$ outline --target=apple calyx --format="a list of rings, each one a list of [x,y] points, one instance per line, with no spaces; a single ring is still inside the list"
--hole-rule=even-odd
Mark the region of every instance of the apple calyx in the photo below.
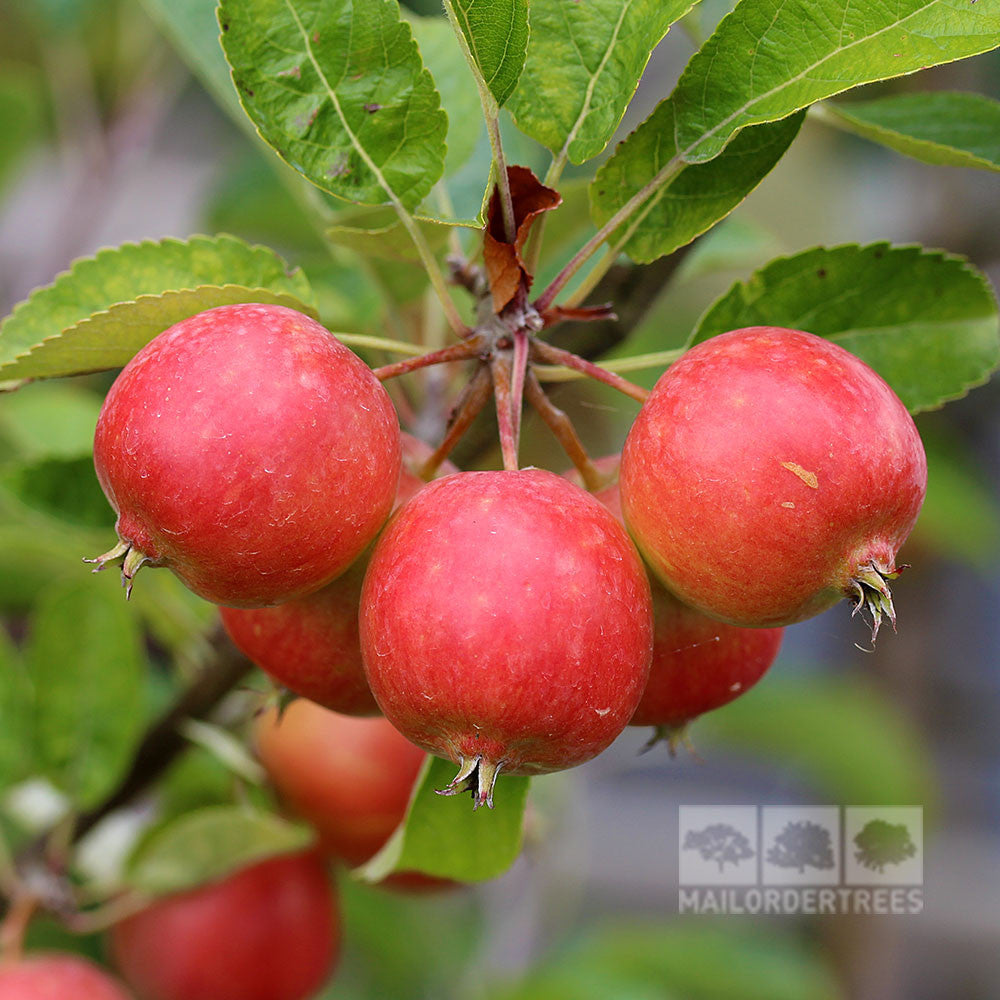
[[[97,573],[112,564],[120,564],[122,585],[126,592],[126,601],[130,598],[134,579],[139,570],[147,563],[152,562],[151,558],[128,542],[120,539],[116,545],[105,553],[94,558],[84,558],[84,562],[95,565],[92,572]]]
[[[657,725],[653,727],[653,733],[649,740],[641,747],[639,753],[643,755],[661,742],[666,742],[670,758],[676,758],[679,748],[683,747],[694,760],[701,763],[702,759],[696,750],[690,736],[690,719],[680,723]]]
[[[896,631],[896,617],[888,581],[896,579],[906,566],[886,568],[873,560],[859,567],[845,591],[846,595],[854,604],[852,617],[860,612],[865,618],[866,612],[872,623],[872,644],[876,640],[884,615],[889,618],[894,631]]]
[[[443,789],[436,790],[436,794],[452,796],[468,791],[472,793],[474,811],[484,804],[489,808],[493,809],[493,792],[496,779],[505,761],[494,763],[481,756],[470,757],[460,756],[460,770],[450,784]]]

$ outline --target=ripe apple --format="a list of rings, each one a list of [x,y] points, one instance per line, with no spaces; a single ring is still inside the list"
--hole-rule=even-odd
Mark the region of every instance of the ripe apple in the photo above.
[[[306,699],[297,699],[280,713],[272,708],[258,716],[254,726],[254,743],[258,756],[282,800],[318,831],[320,849],[354,867],[365,863],[380,850],[403,819],[425,755],[382,718],[358,719],[330,711]],[[414,872],[395,872],[380,884],[388,888],[417,892],[453,887],[459,883]]]
[[[692,348],[660,378],[628,434],[621,462],[621,495],[626,523],[652,568],[680,600],[720,620],[746,627],[770,627],[793,623],[819,613],[846,596],[871,613],[875,632],[884,614],[896,620],[887,581],[899,574],[895,556],[914,524],[926,491],[926,463],[921,441],[910,415],[890,387],[858,358],[832,342],[803,332],[772,327],[752,327],[717,336]]]
[[[77,955],[57,953],[37,953],[15,960],[0,961],[0,1000],[130,1000],[129,994],[107,973],[89,961]]]
[[[168,566],[196,593],[216,603],[240,607],[266,606],[312,593],[345,570],[364,550],[387,518],[396,494],[400,463],[399,423],[387,393],[366,365],[319,324],[303,314],[281,306],[253,304],[218,307],[186,319],[156,337],[127,364],[108,393],[97,424],[94,453],[97,476],[117,516],[118,545],[97,559],[98,568],[120,560],[126,586],[143,564]]]
[[[144,1000],[307,1000],[330,977],[339,952],[340,920],[336,900],[323,863],[315,852],[269,858],[239,871],[215,883],[165,898],[114,926],[109,943],[114,960],[124,978]]]
[[[361,604],[361,645],[370,687],[387,719],[416,745],[459,764],[459,774],[445,792],[473,791],[475,805],[490,804],[496,773],[537,774],[571,767],[595,756],[616,738],[635,710],[648,674],[653,634],[649,584],[635,548],[616,519],[589,494],[548,471],[463,472],[431,483],[397,513],[377,543],[365,580]]]

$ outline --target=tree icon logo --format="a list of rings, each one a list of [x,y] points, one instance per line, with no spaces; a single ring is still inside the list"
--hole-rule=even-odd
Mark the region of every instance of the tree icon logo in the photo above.
[[[776,838],[767,853],[766,859],[770,864],[783,868],[797,869],[801,874],[808,867],[820,870],[830,870],[836,866],[830,832],[824,825],[809,821],[790,821]]]
[[[905,823],[894,824],[882,819],[871,819],[853,839],[856,846],[855,857],[859,864],[873,872],[883,873],[886,866],[896,866],[917,854],[917,848],[912,839],[908,828]]]
[[[687,832],[682,849],[697,851],[704,861],[713,861],[718,865],[719,873],[723,872],[726,864],[731,863],[735,868],[743,861],[753,857],[755,853],[747,837],[731,825],[724,823],[712,823],[700,830],[691,830]]]

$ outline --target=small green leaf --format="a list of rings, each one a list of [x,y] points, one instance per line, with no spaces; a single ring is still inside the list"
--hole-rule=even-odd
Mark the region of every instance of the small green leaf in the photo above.
[[[189,812],[166,824],[142,842],[129,862],[126,879],[130,886],[144,893],[159,895],[180,891],[222,878],[234,871],[270,856],[298,851],[309,845],[314,835],[306,827],[290,823],[270,813],[251,811],[244,807],[219,805]]]
[[[1000,45],[1000,6],[993,0],[973,3],[966,0],[899,0],[893,3],[858,3],[853,0],[742,0],[689,62],[671,96],[676,108],[676,143],[680,158],[692,163],[708,161],[719,154],[735,134],[748,125],[778,120],[819,100],[863,84],[895,77],[990,50]]]
[[[31,775],[34,771],[33,751],[35,744],[33,726],[34,692],[24,665],[17,651],[8,638],[6,631],[0,626],[0,789],[8,788]]]
[[[470,70],[448,21],[439,17],[421,17],[412,14],[408,19],[423,59],[431,73],[441,96],[441,103],[448,116],[447,151],[445,161],[445,176],[449,176],[465,164],[473,153],[484,129],[484,124],[479,97],[470,75]]]
[[[859,805],[923,804],[931,808],[935,803],[937,791],[930,759],[919,734],[887,697],[859,679],[846,676],[770,677],[736,701],[702,717],[691,728],[696,745],[703,734],[715,743],[758,754],[783,762],[812,782],[822,800]],[[906,629],[905,620],[901,615],[900,629]]]
[[[964,259],[914,246],[894,247],[881,243],[863,247],[848,245],[830,249],[818,248],[772,261],[745,282],[739,282],[711,306],[700,321],[689,343],[697,343],[717,334],[742,327],[768,325],[800,329],[833,340],[872,366],[893,388],[912,413],[935,408],[986,381],[1000,360],[1000,332],[996,301],[985,278]]]
[[[696,0],[591,0],[587,4],[574,0],[533,0],[531,7],[531,29],[526,62],[509,107],[520,129],[559,155],[562,149],[572,162],[580,164],[597,155],[606,146],[617,127],[643,73],[651,53],[673,23],[692,7]]]
[[[504,105],[516,87],[524,65],[529,36],[527,0],[490,0],[484,3],[479,0],[452,0],[456,19],[485,84],[499,107]]]
[[[671,100],[663,101],[649,118],[618,147],[610,159],[600,168],[591,186],[591,213],[598,226],[605,224],[660,171],[676,170],[609,239],[615,245],[621,243],[626,254],[643,264],[670,253],[694,239],[732,211],[776,165],[799,131],[804,115],[800,113],[775,123],[745,129],[714,163],[683,167],[676,158],[674,109]]]
[[[897,95],[868,101],[817,105],[811,111],[819,120],[874,141],[926,163],[1000,171],[1000,102],[978,94],[954,92],[933,92]]]
[[[32,618],[26,660],[32,685],[40,694],[36,702],[36,745],[43,773],[81,809],[93,805],[110,790],[126,768],[144,722],[144,659],[141,648],[138,622],[122,599],[115,581],[104,582],[87,576],[83,580],[59,582],[42,595]]]
[[[51,284],[35,291],[0,324],[0,376],[4,379],[59,376],[121,367],[146,343],[175,322],[214,306],[242,302],[277,303],[314,314],[308,282],[298,270],[289,274],[283,261],[270,249],[252,246],[232,236],[196,237],[186,240],[149,241],[101,250],[95,256],[78,260]]]
[[[429,756],[417,781],[405,820],[378,854],[357,871],[363,879],[376,882],[395,871],[416,871],[465,882],[480,881],[498,876],[508,869],[520,852],[524,811],[529,781],[526,777],[499,775],[494,792],[494,808],[474,811],[469,796],[441,797],[436,790],[448,786],[457,770],[452,762]]]
[[[223,0],[218,9],[223,45],[242,104],[266,141],[289,163],[316,186],[346,200],[372,205],[394,202],[413,210],[443,173],[447,119],[430,73],[424,68],[409,25],[402,21],[396,0]]]

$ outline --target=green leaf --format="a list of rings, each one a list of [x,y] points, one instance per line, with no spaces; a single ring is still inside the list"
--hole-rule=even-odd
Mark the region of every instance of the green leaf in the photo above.
[[[643,73],[651,53],[673,23],[692,7],[696,0],[591,0],[587,4],[571,0],[532,0],[531,27],[526,63],[509,106],[519,128],[557,154],[563,151],[573,163],[582,163],[600,153],[613,135]]]
[[[222,0],[219,13],[224,48],[242,104],[266,141],[290,164],[318,187],[336,196],[365,205],[395,202],[413,210],[443,173],[447,118],[429,72],[424,67],[408,24],[402,21],[395,0]]]
[[[664,170],[672,173],[629,219],[608,238],[615,245],[620,244],[632,259],[643,264],[670,253],[694,239],[732,211],[774,167],[798,133],[804,114],[796,114],[782,121],[744,130],[715,162],[684,167],[676,159],[674,106],[670,100],[663,101],[649,118],[618,147],[613,155],[599,170],[591,186],[591,213],[598,227],[606,223],[655,176]]]
[[[933,808],[937,794],[930,758],[919,734],[887,697],[860,679],[844,676],[770,677],[734,702],[699,719],[691,728],[696,745],[705,737],[715,743],[775,759],[813,783],[822,800],[859,805],[923,804]],[[907,627],[901,618],[900,629]]]
[[[0,435],[10,446],[19,459],[30,461],[52,458],[64,459],[90,455],[101,401],[97,395],[74,385],[55,383],[39,383],[0,397]]]
[[[743,282],[738,282],[704,314],[691,339],[692,344],[729,330],[756,325],[769,325],[800,329],[830,339],[863,359],[888,382],[912,412],[935,408],[986,381],[1000,360],[1000,334],[996,302],[985,278],[964,259],[914,246],[893,247],[880,243],[863,247],[848,245],[830,249],[818,248],[774,260]]]
[[[529,37],[527,0],[452,0],[457,22],[485,84],[499,107],[503,106],[514,91],[524,66]]]
[[[470,159],[484,130],[484,122],[479,98],[471,77],[469,67],[456,41],[454,33],[448,21],[439,17],[420,17],[412,14],[408,19],[423,59],[432,75],[441,97],[442,106],[448,117],[447,151],[445,161],[445,176],[450,176]]]
[[[197,236],[185,241],[167,239],[157,242],[149,241],[101,250],[95,256],[78,260],[51,284],[35,291],[0,324],[0,378],[51,377],[122,367],[144,344],[174,323],[214,306],[242,302],[277,303],[314,314],[308,282],[298,270],[288,274],[284,262],[270,249],[250,245],[231,236],[207,237]]]
[[[820,120],[881,144],[926,163],[1000,171],[1000,102],[978,94],[955,92],[933,92],[897,95],[868,101],[835,104],[823,103],[813,108],[811,113]]]
[[[222,878],[232,872],[270,856],[297,851],[309,845],[314,835],[306,827],[290,823],[270,813],[251,811],[244,807],[220,805],[189,812],[166,824],[142,842],[129,861],[126,879],[130,886],[144,893],[160,895],[179,891]]]
[[[333,242],[351,249],[364,256],[420,265],[420,257],[413,243],[391,208],[379,207],[360,207],[338,214],[327,234]],[[428,246],[437,257],[446,251],[451,227],[435,220],[419,219],[417,223],[423,234]]]
[[[524,811],[529,781],[526,777],[499,775],[494,793],[494,809],[474,810],[467,796],[442,797],[435,791],[448,785],[454,776],[455,764],[429,755],[417,781],[405,820],[378,854],[357,871],[364,880],[376,882],[395,871],[416,871],[465,882],[479,881],[493,878],[507,870],[520,853]]]
[[[778,120],[819,100],[863,84],[895,77],[984,52],[1000,45],[1000,7],[995,0],[900,0],[894,3],[858,3],[853,0],[742,0],[689,62],[671,96],[676,109],[676,136],[678,155],[687,162],[704,162],[718,155],[737,132],[749,125]]]
[[[5,630],[0,626],[0,790],[8,788],[31,775],[34,771],[33,750],[35,743],[33,727],[34,693],[27,672],[19,654],[8,638]]]
[[[83,580],[59,582],[42,595],[31,620],[31,632],[25,655],[31,681],[39,696],[36,702],[36,747],[44,774],[80,808],[92,806],[114,786],[127,766],[144,721],[144,663],[137,620],[123,600],[115,581],[103,582],[87,575]]]
[[[773,932],[755,932],[732,921],[724,928],[703,919],[693,922],[620,921],[588,931],[516,987],[487,993],[490,1000],[596,1000],[607,997],[635,1000],[686,998],[701,1000],[836,1000],[843,996],[833,974],[818,953],[792,937]]]

